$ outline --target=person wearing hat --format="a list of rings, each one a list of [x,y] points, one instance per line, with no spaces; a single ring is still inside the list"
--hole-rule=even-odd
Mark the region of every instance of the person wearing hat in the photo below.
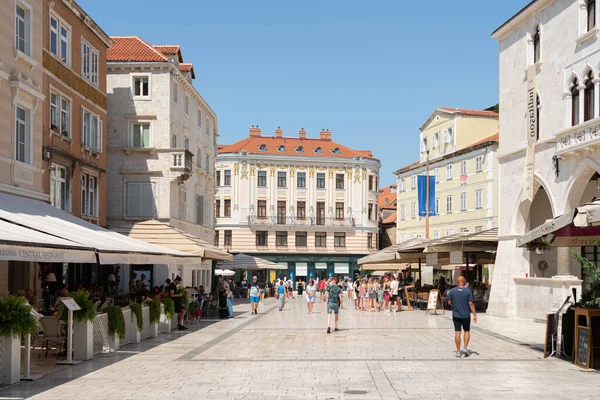
[[[186,313],[186,309],[182,303],[182,294],[177,292],[177,286],[182,280],[178,275],[172,282],[168,284],[167,291],[170,298],[174,301],[175,311],[178,316],[178,324],[177,328],[180,330],[184,330],[188,329],[183,324],[183,319]]]

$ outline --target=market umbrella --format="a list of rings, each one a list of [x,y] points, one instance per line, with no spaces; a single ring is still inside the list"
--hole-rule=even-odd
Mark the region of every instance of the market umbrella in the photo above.
[[[227,276],[231,276],[235,275],[235,272],[227,269],[224,270],[218,269],[215,270],[215,275]]]

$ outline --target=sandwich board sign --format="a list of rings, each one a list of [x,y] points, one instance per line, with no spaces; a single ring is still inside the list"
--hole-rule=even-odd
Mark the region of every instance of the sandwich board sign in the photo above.
[[[432,310],[434,311],[434,315],[437,315],[437,309],[441,309],[443,314],[446,314],[445,313],[441,299],[439,290],[435,289],[431,289],[433,290],[430,290],[429,295],[426,312],[427,313]],[[438,301],[441,305],[441,307],[438,307]]]

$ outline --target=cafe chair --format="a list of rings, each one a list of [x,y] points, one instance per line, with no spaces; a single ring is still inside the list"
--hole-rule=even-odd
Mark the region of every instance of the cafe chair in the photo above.
[[[33,304],[32,308],[37,311],[40,311],[44,309],[45,307],[45,303],[43,299],[39,299]]]
[[[59,352],[64,346],[66,342],[66,338],[63,334],[63,331],[61,327],[61,323],[59,319],[55,317],[42,317],[39,321],[43,329],[42,350],[45,344],[46,348],[46,357],[47,357],[50,345],[54,344],[56,348],[56,355],[58,356]],[[40,354],[41,357],[41,351]]]
[[[103,303],[99,300],[100,301],[96,301],[93,306],[93,309],[96,311],[98,311],[99,306]]]
[[[112,300],[109,298],[107,298],[100,308],[99,312],[100,311],[101,313],[104,309],[112,304]]]

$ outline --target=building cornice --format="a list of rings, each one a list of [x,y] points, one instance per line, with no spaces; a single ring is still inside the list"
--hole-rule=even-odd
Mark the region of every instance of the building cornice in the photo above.
[[[63,3],[94,33],[107,47],[111,47],[113,43],[112,39],[106,34],[86,12],[73,0],[62,0]]]
[[[523,23],[531,20],[538,13],[552,4],[556,0],[533,0],[516,14],[493,32],[491,36],[495,39],[501,40]]]
[[[245,161],[251,163],[255,162],[262,163],[289,163],[316,164],[331,165],[331,164],[347,166],[360,165],[373,165],[379,167],[381,164],[379,160],[364,158],[357,159],[351,158],[321,157],[299,156],[295,156],[257,155],[253,154],[249,155],[245,155],[238,153],[227,153],[225,154],[219,154],[216,158],[216,163],[230,161],[241,162]]]
[[[435,166],[438,163],[457,157],[474,152],[478,151],[485,148],[494,146],[498,147],[499,143],[495,141],[487,141],[477,145],[459,150],[442,156],[432,160],[430,160],[430,168]],[[425,167],[427,163],[423,162],[419,162],[417,165],[411,164],[395,171],[394,174],[399,176],[401,174],[408,172],[414,171]]]
[[[172,73],[175,72],[179,82],[184,84],[184,85],[200,103],[205,112],[209,114],[218,132],[218,123],[216,114],[212,108],[208,104],[193,85],[192,83],[188,81],[174,63],[170,62],[107,62],[107,75],[112,71],[116,72],[119,70],[143,70],[144,68],[153,69],[164,69],[168,70]]]

